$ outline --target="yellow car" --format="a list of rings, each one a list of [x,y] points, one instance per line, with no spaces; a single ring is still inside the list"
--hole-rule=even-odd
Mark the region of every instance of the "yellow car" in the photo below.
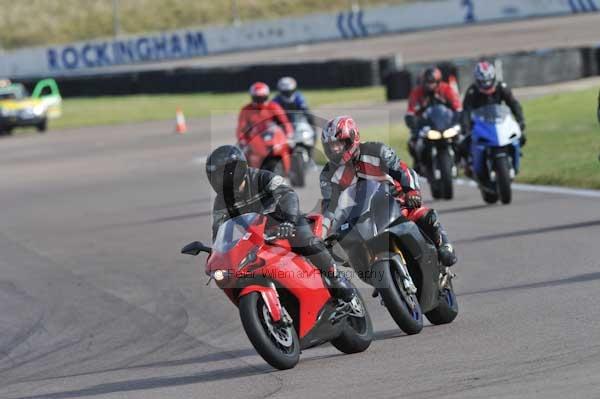
[[[62,99],[56,83],[53,79],[44,79],[37,83],[30,97],[24,85],[19,83],[12,83],[6,80],[0,80],[0,134],[10,134],[15,127],[20,127],[33,126],[40,132],[45,132],[47,129],[47,123],[49,118],[55,118],[60,116],[62,111],[61,108]]]

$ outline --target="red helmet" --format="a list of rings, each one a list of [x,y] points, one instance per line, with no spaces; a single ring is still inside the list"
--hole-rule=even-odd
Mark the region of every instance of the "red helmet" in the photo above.
[[[357,157],[359,152],[360,136],[357,125],[350,116],[340,116],[329,121],[326,125],[322,132],[322,141],[325,154],[330,161],[343,164]]]
[[[251,96],[253,103],[260,104],[266,102],[270,94],[270,90],[268,85],[262,82],[256,82],[251,85],[249,92]]]

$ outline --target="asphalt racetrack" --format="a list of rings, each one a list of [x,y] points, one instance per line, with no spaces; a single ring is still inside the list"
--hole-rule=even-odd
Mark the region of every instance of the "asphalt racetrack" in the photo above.
[[[3,211],[0,238],[0,395],[1,399],[29,398],[249,398],[341,397],[416,398],[535,398],[596,397],[600,383],[600,310],[596,299],[600,284],[597,243],[600,232],[600,197],[517,191],[511,206],[485,206],[474,188],[458,184],[456,199],[451,202],[434,202],[456,246],[460,261],[455,268],[460,314],[454,323],[444,326],[426,326],[420,334],[408,337],[399,331],[384,308],[365,290],[377,337],[367,352],[348,357],[328,345],[306,350],[295,370],[275,372],[254,352],[242,329],[236,309],[214,285],[205,286],[204,259],[179,255],[180,247],[193,240],[209,241],[211,196],[203,170],[203,159],[213,146],[231,141],[234,118],[223,116],[207,120],[191,120],[189,134],[176,136],[171,122],[160,122],[16,136],[0,140],[0,207]],[[319,196],[315,173],[308,187],[299,191],[305,211],[311,210]],[[367,114],[357,113],[361,124],[375,123]]]

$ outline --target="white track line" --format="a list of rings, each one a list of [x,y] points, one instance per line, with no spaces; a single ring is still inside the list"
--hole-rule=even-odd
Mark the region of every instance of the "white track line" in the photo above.
[[[559,194],[583,197],[600,198],[600,190],[582,189],[555,186],[533,185],[529,184],[513,183],[512,188],[517,191],[534,192],[548,193]],[[461,179],[457,179],[456,183],[460,185],[466,185],[472,187],[477,187],[476,183],[470,180]]]
[[[600,198],[600,190],[582,189],[554,186],[534,185],[517,183],[513,183],[512,188],[517,191],[534,192],[560,194],[565,195],[594,198]],[[459,178],[455,180],[458,185],[463,185],[476,188],[477,184],[473,181]],[[205,164],[207,157],[205,156],[200,156],[192,159],[192,163],[197,164]]]

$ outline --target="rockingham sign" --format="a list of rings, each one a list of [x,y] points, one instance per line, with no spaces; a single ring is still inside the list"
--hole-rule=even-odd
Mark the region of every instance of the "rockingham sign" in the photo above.
[[[203,56],[207,54],[207,48],[202,31],[185,31],[181,32],[167,33],[106,41],[80,43],[61,47],[51,47],[46,50],[47,56],[47,67],[50,72],[59,72],[137,63]]]
[[[315,14],[302,17],[253,22],[236,26],[217,26],[200,29],[190,29],[126,36],[101,40],[95,40],[56,46],[28,48],[0,53],[0,77],[30,77],[63,76],[82,74],[100,74],[113,71],[117,68],[123,70],[144,68],[144,64],[198,57],[214,54],[285,46],[334,40],[348,40],[398,32],[491,21],[512,20],[541,16],[564,15],[586,12],[598,12],[600,0],[440,0],[433,2],[414,3],[404,5],[375,7],[356,11],[347,11],[334,14]]]

